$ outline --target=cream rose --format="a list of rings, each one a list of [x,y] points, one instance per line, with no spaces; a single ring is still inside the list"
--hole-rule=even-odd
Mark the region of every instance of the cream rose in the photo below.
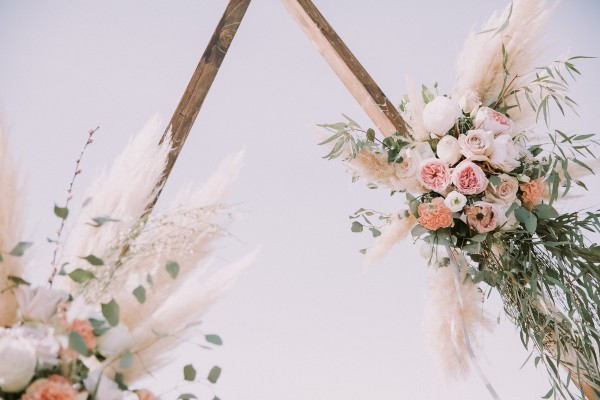
[[[451,179],[457,191],[465,195],[472,195],[482,193],[487,187],[489,182],[483,170],[476,164],[468,160],[463,160],[453,170]]]
[[[488,131],[492,131],[495,135],[508,134],[508,135],[512,134],[514,127],[513,121],[503,114],[488,107],[480,107],[477,113],[474,122],[476,129],[482,129]]]
[[[452,136],[446,135],[438,142],[436,151],[438,158],[446,162],[450,165],[456,164],[460,159],[462,157],[458,140]]]
[[[520,166],[519,158],[520,154],[519,150],[509,135],[501,135],[495,138],[492,151],[489,157],[489,161],[492,166],[506,172],[510,172],[519,166]]]
[[[460,109],[449,97],[439,96],[424,106],[423,113],[424,126],[427,130],[437,136],[440,137],[446,134],[455,124],[460,114]]]
[[[465,113],[469,114],[477,110],[482,103],[481,102],[479,97],[477,93],[471,89],[467,89],[463,95],[460,98],[458,103],[460,107]]]
[[[3,360],[0,364],[0,389],[7,393],[14,393],[22,391],[30,382],[34,375],[37,362],[35,349],[26,339],[18,336],[8,330],[4,330],[0,335],[0,360]]]
[[[507,204],[509,205],[516,201],[519,184],[518,180],[516,178],[506,174],[501,174],[497,177],[502,181],[497,185],[489,184],[487,188],[486,193],[483,200],[490,203],[501,204]]]
[[[492,132],[479,129],[467,131],[466,135],[460,135],[458,139],[462,154],[469,160],[476,161],[487,161],[489,156],[492,152],[494,144],[494,135]]]
[[[422,186],[438,193],[443,193],[450,184],[451,173],[448,165],[445,161],[435,158],[429,158],[422,161],[419,166],[417,177]]]

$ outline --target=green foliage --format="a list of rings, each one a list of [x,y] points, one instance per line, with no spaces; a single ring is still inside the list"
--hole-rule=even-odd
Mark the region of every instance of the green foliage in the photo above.
[[[64,220],[65,219],[68,217],[69,213],[69,212],[68,208],[64,207],[60,207],[56,205],[54,207],[54,214],[58,217]]]
[[[80,268],[76,269],[67,275],[75,282],[80,283],[84,283],[90,280],[95,278],[95,276],[92,272]]]
[[[121,369],[125,369],[130,368],[133,362],[133,354],[128,350],[126,350],[121,356],[121,358],[119,364],[119,368]]]
[[[132,293],[136,298],[140,304],[141,304],[145,303],[146,297],[146,289],[141,285],[140,285],[134,289]]]
[[[166,266],[165,265],[166,270],[171,277],[172,279],[176,279],[179,273],[180,268],[178,264],[174,261],[167,261]]]
[[[20,257],[24,255],[25,251],[33,245],[33,243],[31,242],[19,242],[9,253],[11,256]]]
[[[101,304],[102,313],[108,323],[113,327],[118,325],[120,320],[119,313],[120,315],[120,310],[119,306],[113,298],[109,303]]]
[[[88,261],[91,265],[96,266],[100,266],[104,265],[104,261],[101,259],[92,254],[89,255],[85,257],[82,257],[82,259]]]
[[[213,334],[207,334],[209,335],[205,335],[205,337],[206,341],[215,345],[221,345],[223,344],[222,340],[219,335]]]
[[[89,356],[90,352],[83,337],[77,332],[73,330],[69,332],[69,337],[68,335],[69,343],[69,347],[77,352],[83,356]]]
[[[184,393],[180,395],[179,394],[178,400],[186,400],[197,399],[197,396],[193,395],[195,394],[188,393]]]
[[[118,222],[119,220],[111,218],[112,217],[106,216],[100,216],[102,217],[98,217],[92,218],[93,224],[88,223],[88,225],[90,225],[94,227],[100,227],[109,222]]]
[[[189,365],[184,366],[183,370],[184,380],[189,381],[194,381],[196,378],[197,373],[195,369],[192,364],[187,364]]]
[[[10,275],[9,276],[8,274],[7,279],[11,282],[17,287],[21,285],[25,285],[28,286],[32,285],[29,282],[18,276]]]
[[[218,366],[213,366],[209,372],[207,379],[210,382],[214,384],[217,382],[221,374],[222,369]]]

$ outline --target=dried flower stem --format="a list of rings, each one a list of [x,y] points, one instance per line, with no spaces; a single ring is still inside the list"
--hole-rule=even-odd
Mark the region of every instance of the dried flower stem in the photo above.
[[[72,198],[72,189],[77,176],[81,173],[80,164],[83,156],[87,148],[93,141],[93,135],[98,131],[99,127],[98,125],[97,127],[88,131],[88,138],[80,153],[78,158],[76,160],[74,172],[68,187],[65,204],[64,208],[68,209],[68,207]],[[61,218],[61,222],[59,227],[56,232],[57,236],[54,241],[54,246],[53,257],[51,263],[51,267],[52,269],[51,274],[48,279],[48,283],[49,287],[52,287],[53,282],[58,270],[56,263],[58,252],[60,245],[60,239],[65,226],[66,218]]]

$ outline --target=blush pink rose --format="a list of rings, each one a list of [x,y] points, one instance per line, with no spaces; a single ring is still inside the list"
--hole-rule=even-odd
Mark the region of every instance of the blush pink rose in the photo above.
[[[58,375],[50,375],[48,378],[38,379],[29,386],[21,398],[21,400],[77,400],[77,393],[68,379]]]
[[[475,129],[481,129],[487,131],[492,131],[496,135],[506,134],[510,135],[513,131],[514,127],[513,121],[503,114],[488,107],[480,107],[474,120]]]
[[[160,400],[158,396],[155,395],[151,392],[147,390],[136,390],[135,392],[138,397],[139,400]]]
[[[485,233],[495,230],[499,223],[500,215],[499,209],[491,205],[481,204],[482,203],[471,206],[468,206],[464,208],[463,220],[474,230],[479,233]]]
[[[445,204],[443,198],[439,197],[433,199],[431,203],[425,203],[419,204],[418,209],[419,218],[418,221],[422,226],[430,230],[434,231],[438,229],[452,226],[453,222],[452,212]]]
[[[445,161],[435,158],[428,158],[421,161],[417,173],[418,181],[427,189],[440,193],[444,192],[449,185],[451,175],[449,166]]]
[[[466,195],[472,195],[482,193],[487,187],[489,182],[483,170],[476,164],[467,160],[462,160],[454,169],[452,173],[451,179],[457,191]]]

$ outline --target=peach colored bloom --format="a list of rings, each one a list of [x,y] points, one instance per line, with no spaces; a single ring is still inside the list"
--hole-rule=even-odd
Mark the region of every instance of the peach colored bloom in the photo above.
[[[526,205],[530,207],[541,203],[543,194],[545,189],[545,183],[542,177],[520,185],[521,193],[521,198]]]
[[[47,378],[39,379],[32,383],[27,389],[25,393],[21,398],[21,400],[77,400],[77,394],[69,380],[59,375],[51,375]]]
[[[492,231],[497,227],[498,223],[499,213],[490,205],[480,205],[468,206],[464,208],[464,218],[467,224],[478,233],[484,233]]]
[[[94,349],[96,346],[96,337],[93,332],[93,328],[89,320],[74,320],[68,327],[68,331],[74,331],[80,334],[84,340],[88,349]]]
[[[452,175],[452,182],[458,192],[467,195],[472,195],[482,193],[487,187],[489,182],[483,170],[476,164],[468,160],[462,160],[454,169]]]
[[[427,158],[420,163],[417,177],[420,183],[427,189],[440,193],[444,192],[450,183],[450,170],[447,162],[436,158]]]
[[[430,230],[434,231],[438,229],[452,226],[453,222],[452,212],[444,203],[444,199],[440,197],[433,199],[431,203],[423,203],[418,206],[418,211],[419,217],[418,222],[424,227]]]
[[[147,390],[136,390],[135,392],[137,395],[139,400],[160,400],[159,397],[158,397],[151,392]]]

